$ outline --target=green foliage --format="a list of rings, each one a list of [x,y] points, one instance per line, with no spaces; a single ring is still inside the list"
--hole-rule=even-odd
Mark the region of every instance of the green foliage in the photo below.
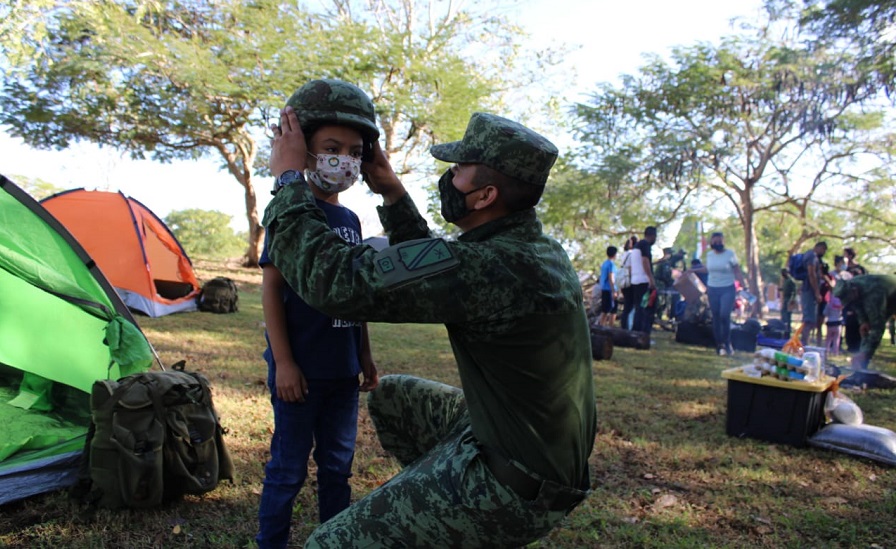
[[[0,65],[0,74],[4,74],[9,67],[18,67],[28,64],[40,55],[40,43],[46,36],[46,16],[55,7],[59,7],[60,3],[56,0],[0,0],[0,57],[3,61]]]
[[[887,140],[881,113],[873,110],[879,87],[860,60],[844,52],[819,47],[809,48],[783,31],[783,39],[774,34],[782,27],[792,32],[793,20],[780,17],[750,34],[724,37],[719,45],[701,44],[673,49],[670,62],[653,55],[637,74],[624,76],[620,87],[602,85],[588,103],[575,106],[579,136],[583,142],[580,168],[605,179],[629,200],[643,200],[657,213],[682,208],[736,218],[743,236],[744,263],[748,268],[753,291],[761,287],[759,245],[756,232],[762,212],[782,212],[797,219],[801,231],[790,236],[795,246],[826,232],[826,228],[850,225],[831,218],[818,201],[848,191],[868,174],[869,166],[886,169],[888,157],[880,153],[879,143]]]
[[[20,177],[13,175],[7,175],[13,182],[28,193],[35,199],[39,201],[64,190],[52,183],[39,178],[34,178]]]
[[[246,240],[244,235],[236,234],[230,226],[232,217],[221,212],[198,209],[187,209],[171,212],[164,220],[191,258],[222,259],[238,257],[244,248]]]
[[[0,13],[16,13],[2,24],[17,28],[36,19],[32,53],[10,67],[0,98],[0,122],[34,148],[64,148],[82,139],[162,162],[206,156],[220,157],[224,168],[245,188],[249,238],[247,265],[256,261],[262,232],[258,219],[253,176],[268,174],[263,130],[294,90],[308,80],[326,76],[357,83],[374,98],[383,134],[384,147],[401,175],[414,171],[429,173],[433,164],[426,153],[433,142],[459,138],[471,111],[499,106],[504,93],[528,83],[508,79],[520,57],[522,32],[489,11],[490,4],[462,10],[430,0],[396,0],[381,2],[334,0],[311,11],[305,5],[272,0],[174,1],[161,4],[144,0],[66,3],[61,10],[33,2],[27,11],[15,11],[19,3],[7,0]],[[0,34],[0,53],[18,49],[16,33]],[[551,61],[548,55],[530,66],[534,78],[537,68]]]
[[[825,45],[836,45],[845,43],[848,48],[855,50],[874,76],[881,87],[891,93],[894,89],[894,78],[896,78],[896,36],[893,32],[893,26],[896,19],[896,0],[811,0],[802,15],[801,22],[804,28],[813,33],[818,42]]]

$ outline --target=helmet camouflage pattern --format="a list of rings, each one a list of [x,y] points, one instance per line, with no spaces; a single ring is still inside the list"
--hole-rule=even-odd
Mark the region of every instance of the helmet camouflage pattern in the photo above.
[[[351,126],[359,131],[367,144],[371,146],[379,137],[379,131],[376,125],[374,105],[368,95],[355,85],[336,79],[317,79],[306,83],[294,92],[287,102],[295,111],[302,129],[307,133],[312,132],[318,127],[325,124],[334,124]]]

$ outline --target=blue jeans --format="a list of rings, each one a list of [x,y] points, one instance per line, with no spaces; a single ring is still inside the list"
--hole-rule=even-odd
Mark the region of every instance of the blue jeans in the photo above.
[[[271,458],[265,468],[265,476],[259,511],[259,531],[255,539],[261,548],[283,548],[287,545],[294,501],[306,478],[308,460],[313,447],[313,455],[317,468],[319,515],[321,524],[350,506],[351,489],[349,485],[357,430],[359,383],[357,377],[333,380],[308,380],[308,394],[304,403],[281,401],[273,389],[271,399],[274,415],[274,432],[271,442]],[[269,377],[269,387],[274,381]]]
[[[643,296],[650,292],[649,283],[637,284],[632,286],[634,303],[635,307],[634,318],[631,329],[633,331],[638,331],[651,334],[655,311],[655,306],[649,307],[642,307]]]
[[[710,286],[707,293],[712,319],[712,329],[717,349],[725,349],[731,351],[730,338],[731,316],[734,305],[736,293],[735,285],[721,287],[714,287]]]

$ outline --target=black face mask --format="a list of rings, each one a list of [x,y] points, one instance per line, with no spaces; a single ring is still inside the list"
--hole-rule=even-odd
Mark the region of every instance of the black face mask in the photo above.
[[[711,244],[711,248],[716,251],[720,252],[724,250],[725,248],[724,244],[718,243],[714,243],[716,244]]]
[[[438,185],[441,204],[441,214],[446,221],[450,223],[454,223],[464,218],[473,211],[467,208],[465,197],[468,195],[481,189],[481,187],[465,193],[457,189],[453,184],[454,172],[449,168],[440,178]]]

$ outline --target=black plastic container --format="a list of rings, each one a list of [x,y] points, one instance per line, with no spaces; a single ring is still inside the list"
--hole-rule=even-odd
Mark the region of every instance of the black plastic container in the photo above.
[[[729,436],[753,438],[770,442],[787,444],[798,447],[805,446],[808,438],[824,425],[824,404],[830,383],[817,382],[813,384],[766,379],[761,383],[734,379],[723,374],[728,380],[728,402],[726,422],[726,431]],[[784,386],[775,386],[773,382]]]

